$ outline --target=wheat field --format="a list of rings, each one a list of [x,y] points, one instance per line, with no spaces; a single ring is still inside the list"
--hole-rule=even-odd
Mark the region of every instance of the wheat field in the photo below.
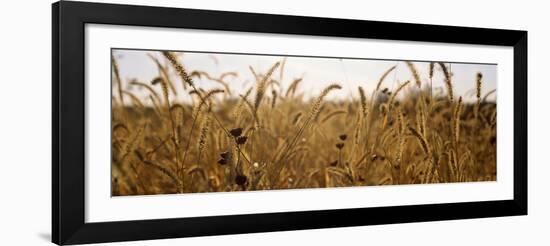
[[[282,57],[267,70],[257,71],[250,67],[249,71],[255,79],[245,90],[235,91],[227,81],[228,77],[239,80],[240,74],[233,72],[213,74],[199,70],[189,70],[178,52],[158,51],[148,57],[158,70],[158,76],[146,81],[122,78],[116,57],[112,55],[112,141],[111,184],[113,196],[186,193],[364,186],[489,181],[496,181],[496,102],[487,98],[496,95],[496,90],[485,91],[483,73],[471,74],[471,85],[474,100],[467,100],[456,92],[453,74],[445,63],[429,61],[428,73],[423,75],[413,62],[401,61],[408,68],[411,79],[389,89],[386,83],[396,66],[387,67],[369,91],[366,87],[348,88],[346,83],[339,81],[330,82],[315,96],[305,97],[301,88],[302,78],[288,78],[284,76],[286,59]],[[436,91],[427,81],[434,79],[434,73],[440,73],[444,79],[444,90]],[[344,88],[356,91],[356,97],[342,96],[334,98],[330,95],[341,95]],[[207,79],[217,84],[214,88],[204,88],[200,81]]]

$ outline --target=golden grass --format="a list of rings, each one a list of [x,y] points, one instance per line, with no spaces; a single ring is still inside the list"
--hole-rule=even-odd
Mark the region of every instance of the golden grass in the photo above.
[[[482,97],[482,74],[472,75],[472,84],[476,91],[476,102],[469,103],[453,92],[452,75],[444,63],[430,63],[429,72],[424,78],[429,79],[430,85],[422,85],[422,76],[411,62],[405,62],[411,73],[412,86],[407,80],[394,90],[382,89],[386,78],[395,70],[396,66],[390,67],[382,74],[369,98],[364,87],[357,87],[358,97],[327,101],[327,95],[341,93],[346,84],[332,83],[312,99],[306,100],[299,94],[301,78],[283,80],[286,60],[275,63],[266,71],[252,71],[256,80],[254,85],[240,94],[229,90],[228,77],[239,79],[239,74],[228,72],[216,77],[202,71],[187,71],[175,53],[161,52],[161,56],[150,56],[159,71],[159,76],[148,83],[121,79],[116,60],[113,56],[112,150],[112,195],[134,195],[309,188],[487,181],[496,180],[496,105],[486,99],[494,90]],[[441,67],[448,94],[435,96],[432,92],[431,83],[436,64]],[[204,78],[218,83],[221,88],[205,90],[194,79]],[[185,89],[178,97],[185,96],[193,100],[179,101],[172,77],[180,79]],[[129,85],[142,92],[136,93],[122,89]]]

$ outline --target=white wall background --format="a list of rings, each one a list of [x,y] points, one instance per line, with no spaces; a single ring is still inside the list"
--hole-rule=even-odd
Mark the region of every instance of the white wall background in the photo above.
[[[194,8],[362,19],[529,30],[529,216],[436,222],[270,233],[120,243],[111,245],[284,245],[306,244],[311,245],[378,244],[399,245],[499,245],[548,245],[550,240],[546,234],[550,225],[550,164],[546,155],[549,135],[548,96],[550,85],[548,78],[548,63],[550,32],[543,22],[546,17],[547,8],[543,1],[532,2],[522,1],[479,1],[467,0],[448,2],[429,0],[362,1],[344,0],[326,2],[285,0],[272,1],[234,0],[230,1],[198,0],[183,1],[173,0],[153,1],[141,0],[120,0],[116,2],[150,4]],[[5,2],[0,9],[0,80],[2,84],[0,95],[0,177],[0,245],[48,245],[50,240],[51,124],[51,20],[50,1],[23,0]]]

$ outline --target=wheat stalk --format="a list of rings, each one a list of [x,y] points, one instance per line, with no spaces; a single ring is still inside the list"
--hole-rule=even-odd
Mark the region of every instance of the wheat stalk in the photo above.
[[[420,144],[425,155],[428,156],[430,155],[430,147],[426,138],[418,131],[414,128],[410,126],[408,128],[412,134],[418,141]]]
[[[196,88],[193,81],[180,63],[179,63],[174,55],[167,51],[163,51],[162,54],[167,58],[174,68],[184,83],[185,83],[191,87],[195,90],[196,90]]]
[[[475,118],[478,119],[479,109],[481,102],[481,98],[482,80],[483,76],[482,73],[478,72],[476,75],[476,95],[477,101],[476,103],[474,113],[475,111]]]
[[[277,62],[271,67],[261,81],[257,84],[255,100],[254,101],[254,111],[257,112],[262,100],[264,96],[268,81],[271,79],[271,76],[277,67],[279,67],[280,63],[281,62]]]
[[[385,131],[383,130],[387,128],[386,127],[387,123],[389,114],[392,112],[393,106],[395,99],[401,90],[410,83],[410,81],[406,81],[397,88],[394,93],[393,92],[387,104],[387,111],[389,111],[384,114],[384,118],[383,121],[381,125],[381,131]],[[383,103],[381,106],[384,105]]]
[[[417,127],[422,135],[422,136],[426,137],[427,133],[426,118],[426,105],[424,104],[424,100],[420,100],[418,101],[417,112]]]
[[[387,70],[384,73],[381,77],[380,77],[375,90],[374,91],[374,92],[378,92],[382,84],[385,79],[392,71],[396,69],[397,66],[393,66],[391,67]]]
[[[436,63],[440,66],[443,72],[445,78],[445,82],[444,80],[447,89],[449,102],[454,100],[453,87],[451,79],[451,75],[444,63],[440,62]]]
[[[176,174],[167,168],[155,162],[148,160],[145,159],[140,152],[136,150],[137,151],[134,151],[135,156],[143,163],[158,170],[159,171],[163,174],[170,178],[174,184],[178,187],[179,193],[183,193],[183,184]]]
[[[326,115],[326,116],[321,119],[320,123],[323,124],[331,119],[336,116],[341,114],[345,114],[348,112],[344,110],[335,110],[327,114]]]
[[[421,88],[421,80],[417,70],[412,62],[408,61],[406,61],[406,63],[413,76],[415,81],[418,88]]]
[[[454,137],[455,143],[458,143],[459,142],[460,132],[460,116],[462,108],[462,97],[459,97],[458,103],[455,106],[453,113],[454,131]]]
[[[310,111],[308,120],[310,121],[314,118],[316,118],[319,113],[322,103],[325,97],[333,90],[338,90],[343,88],[340,85],[336,84],[331,84],[324,89],[315,101]]]
[[[199,139],[198,144],[198,159],[197,163],[200,164],[201,154],[204,149],[206,145],[207,137],[208,131],[209,133],[210,123],[210,115],[207,115],[205,120],[203,122],[201,127]]]
[[[360,85],[358,88],[358,89],[360,97],[361,108],[362,110],[362,115],[363,119],[366,119],[368,112],[367,101],[364,90],[363,89]]]
[[[405,135],[406,123],[402,112],[400,107],[398,107],[397,110],[398,131],[399,135],[399,140],[398,138],[399,143],[398,150],[397,161],[402,164],[403,158],[403,153],[405,145],[405,141],[406,141]]]
[[[240,119],[242,114],[243,108],[247,102],[248,98],[250,95],[252,91],[253,87],[250,87],[245,93],[244,95],[239,95],[240,99],[241,98],[238,104],[234,110],[233,114],[233,118],[238,120]],[[237,125],[239,125],[238,123]]]
[[[131,81],[130,84],[136,86],[145,88],[151,95],[152,96],[154,101],[158,104],[162,103],[161,102],[160,98],[157,92],[149,85],[141,82],[135,81]],[[162,78],[156,78],[151,81],[152,84],[155,80]]]
[[[300,83],[304,79],[300,78],[297,78],[296,80],[295,78],[289,87],[286,92],[285,97],[289,97],[287,96],[291,95],[293,96]]]
[[[482,102],[486,102],[488,97],[493,94],[496,93],[496,89],[494,89],[486,93],[482,100]]]
[[[113,54],[112,56],[111,54],[111,60],[113,71],[115,75],[115,78],[117,82],[117,87],[119,96],[119,100],[121,105],[124,105],[124,101],[122,85],[122,81],[121,81],[119,69],[117,61]]]
[[[278,95],[276,91],[274,90],[270,91],[272,92],[272,99],[271,108],[275,108],[275,107],[277,100]]]
[[[240,95],[242,102],[249,108],[250,112],[253,117],[253,119],[257,126],[261,125],[259,119],[257,115],[257,111],[255,109],[254,105],[251,104],[244,96]]]
[[[132,93],[128,91],[123,91],[122,93],[125,95],[129,96],[131,99],[133,104],[141,109],[145,108],[144,107],[144,106],[140,99]]]
[[[177,93],[177,92],[170,78],[169,74],[167,70],[160,62],[157,58],[150,54],[147,54],[150,59],[155,63],[157,67],[160,72],[161,78],[166,81],[174,96],[175,95],[176,97]],[[186,88],[185,85],[184,83],[184,88]]]
[[[211,109],[211,108],[208,102],[212,96],[218,93],[222,93],[225,91],[218,89],[213,89],[206,93],[205,97],[201,97],[201,101],[197,107],[194,114],[191,125],[188,135],[188,138],[186,146],[183,155],[181,166],[182,170],[185,163],[188,155],[188,151],[190,146],[192,135],[199,117],[199,115],[201,111],[203,106],[206,105],[208,106],[208,110],[210,113]]]
[[[405,82],[399,86],[391,96],[388,103],[389,110],[391,110],[392,107],[395,100],[395,99],[401,90],[405,87],[411,82],[409,81],[407,81]]]

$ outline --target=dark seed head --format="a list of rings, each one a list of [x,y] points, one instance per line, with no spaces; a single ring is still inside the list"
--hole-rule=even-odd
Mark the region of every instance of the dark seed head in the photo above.
[[[230,134],[234,137],[239,137],[242,133],[242,128],[235,128],[231,130],[230,129]]]
[[[224,152],[223,152],[220,154],[221,158],[226,159],[228,159],[229,155],[229,153],[230,152],[226,151]]]
[[[384,88],[382,91],[382,93],[387,93],[388,92],[388,88]]]
[[[339,136],[340,140],[345,141],[347,139],[347,135],[345,134],[343,134]]]
[[[336,146],[336,148],[341,149],[344,147],[344,143],[337,143]]]
[[[235,182],[236,184],[241,186],[246,184],[247,180],[247,177],[244,175],[237,175],[235,178]]]
[[[227,159],[223,158],[222,158],[218,160],[218,164],[222,165],[226,165],[227,163]]]
[[[240,136],[236,138],[236,142],[238,145],[242,145],[242,144],[246,143],[247,139],[247,137],[245,136]]]

